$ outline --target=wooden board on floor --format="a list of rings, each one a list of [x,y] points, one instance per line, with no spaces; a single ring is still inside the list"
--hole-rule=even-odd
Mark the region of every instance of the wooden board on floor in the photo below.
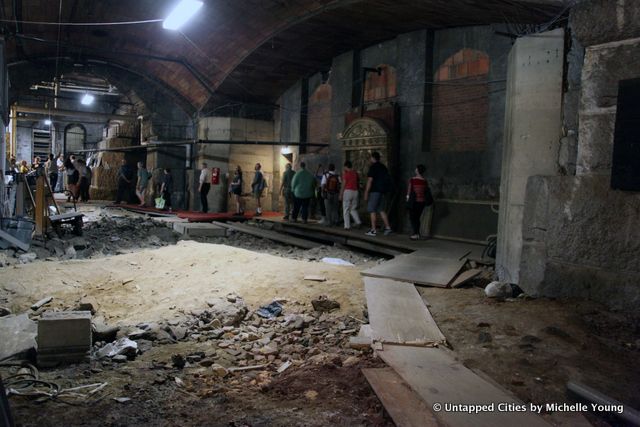
[[[294,237],[279,233],[275,231],[267,230],[247,225],[235,223],[231,223],[213,222],[215,225],[244,233],[290,245],[300,247],[306,249],[310,249],[321,246],[320,244],[309,240]]]
[[[464,265],[466,261],[464,260],[440,258],[431,258],[422,256],[418,252],[399,256],[393,259],[361,272],[363,276],[383,278],[430,286],[447,287]]]
[[[444,411],[434,412],[439,421],[451,427],[484,427],[520,425],[529,427],[550,426],[541,417],[531,412],[498,411],[496,406],[500,403],[523,405],[522,403],[504,390],[479,376],[454,359],[451,354],[443,349],[392,345],[384,345],[383,350],[377,353],[412,389],[430,408],[435,404],[484,405],[495,404],[496,410],[471,414],[464,411]]]
[[[484,270],[476,269],[471,269],[461,273],[455,278],[451,284],[451,288],[457,288],[461,286],[470,280],[476,277],[481,274]]]
[[[413,284],[385,279],[380,279],[364,277],[365,292],[371,329],[372,340],[384,343],[391,343],[407,345],[430,346],[446,343],[446,339],[438,327]]]
[[[392,368],[364,368],[362,372],[394,422],[397,427],[433,427],[441,425],[422,399],[421,400]]]

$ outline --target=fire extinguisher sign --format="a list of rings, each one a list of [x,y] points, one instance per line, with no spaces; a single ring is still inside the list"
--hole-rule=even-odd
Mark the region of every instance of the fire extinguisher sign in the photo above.
[[[211,184],[214,185],[218,185],[220,181],[220,168],[216,167],[215,167],[213,168],[212,169],[211,180]]]

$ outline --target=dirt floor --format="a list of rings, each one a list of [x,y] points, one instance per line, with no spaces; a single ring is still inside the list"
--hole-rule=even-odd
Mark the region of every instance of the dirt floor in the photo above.
[[[109,383],[100,391],[80,399],[61,398],[39,402],[31,397],[11,397],[11,405],[19,426],[191,426],[200,425],[223,426],[385,426],[393,424],[359,370],[363,367],[385,366],[373,353],[349,348],[348,341],[367,317],[360,270],[382,259],[343,248],[320,248],[308,251],[237,233],[228,238],[181,240],[165,223],[136,215],[90,208],[86,233],[81,239],[65,234],[54,246],[41,247],[34,262],[23,260],[6,250],[0,274],[0,304],[15,313],[28,312],[36,319],[44,311],[91,307],[100,330],[88,362],[39,371],[40,379],[66,388],[89,384]],[[592,303],[523,298],[496,300],[487,298],[481,288],[449,289],[418,287],[422,296],[458,358],[467,366],[483,372],[526,402],[545,403],[570,401],[564,390],[568,380],[580,381],[634,407],[640,408],[640,369],[636,366],[640,350],[640,322],[638,316],[614,313]],[[108,342],[128,336],[138,343],[138,351],[119,359],[97,356]],[[261,319],[254,310],[275,300],[282,302],[283,313],[274,319]],[[312,302],[322,295],[340,304],[337,310],[316,309]],[[336,256],[352,262],[355,266],[336,266],[319,262],[323,256]],[[29,307],[44,296],[53,296],[52,302],[34,313]],[[305,280],[308,275],[323,276],[324,282]],[[2,368],[3,376],[17,372],[17,368]],[[595,425],[606,425],[599,419],[588,417]]]
[[[595,303],[558,301],[546,299],[515,298],[501,301],[487,298],[481,288],[455,289],[444,289],[417,287],[435,320],[460,360],[468,367],[482,371],[526,402],[542,403],[571,402],[566,393],[566,381],[577,381],[596,389],[634,408],[640,408],[640,316],[611,312]]]
[[[3,271],[2,280],[4,288],[12,293],[10,309],[14,312],[21,312],[31,306],[35,301],[50,295],[55,299],[48,308],[68,309],[87,297],[96,298],[99,310],[109,324],[124,325],[171,319],[176,313],[205,307],[207,299],[225,296],[230,293],[241,296],[253,310],[280,297],[290,304],[309,304],[311,299],[320,295],[326,295],[340,302],[343,313],[361,316],[364,305],[363,285],[358,271],[355,267],[338,266],[317,262],[304,262],[253,252],[224,245],[207,244],[190,241],[180,241],[176,245],[97,259],[50,262],[40,262],[12,266]],[[310,275],[326,277],[326,282],[303,280]]]

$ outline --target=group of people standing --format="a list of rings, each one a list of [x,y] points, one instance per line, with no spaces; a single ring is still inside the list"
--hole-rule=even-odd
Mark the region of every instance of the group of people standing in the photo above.
[[[118,174],[118,181],[116,199],[115,203],[118,204],[125,200],[130,203],[137,199],[138,207],[145,207],[149,184],[152,180],[152,173],[148,171],[143,162],[137,162],[137,169],[134,170],[123,158]],[[159,197],[163,199],[162,209],[172,211],[171,197],[173,190],[173,179],[170,168],[164,168],[161,175],[156,183],[154,187]]]
[[[10,158],[10,170],[15,174],[35,175],[42,174],[47,178],[50,188],[53,193],[67,191],[69,200],[85,202],[90,199],[89,192],[91,183],[92,173],[91,167],[86,163],[85,159],[71,155],[65,158],[63,153],[56,157],[52,154],[49,154],[47,160],[43,162],[39,156],[35,156],[30,166],[25,159],[18,163],[15,158]]]
[[[357,210],[360,196],[360,177],[350,161],[345,161],[341,175],[336,172],[335,164],[329,164],[327,170],[320,173],[313,174],[307,170],[306,164],[302,162],[298,171],[293,171],[291,164],[287,164],[282,178],[281,193],[284,199],[285,209],[284,220],[297,221],[299,214],[303,223],[307,223],[311,202],[316,200],[322,217],[321,223],[328,226],[336,226],[342,222],[345,229],[358,228],[363,224]],[[386,235],[392,233],[387,211],[394,188],[391,176],[387,168],[382,162],[379,152],[372,152],[363,195],[370,218],[371,228],[365,233],[369,236],[376,236],[378,232],[377,222],[380,215],[383,226],[382,232]],[[425,165],[418,165],[415,170],[415,174],[409,181],[407,187],[406,200],[412,227],[411,239],[420,239],[420,218],[425,207],[433,202],[427,181],[424,177]],[[342,205],[342,211],[340,216],[340,205]]]

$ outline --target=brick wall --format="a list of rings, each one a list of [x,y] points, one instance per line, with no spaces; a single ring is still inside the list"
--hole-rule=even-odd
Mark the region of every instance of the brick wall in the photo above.
[[[331,141],[331,117],[332,113],[331,109],[332,89],[330,84],[326,83],[318,86],[316,90],[309,96],[308,104],[307,139],[309,143],[320,143],[329,144]]]
[[[434,76],[433,103],[432,150],[437,151],[476,151],[485,150],[487,143],[487,123],[489,102],[488,97],[488,87],[489,57],[485,53],[470,49],[462,49],[450,57],[439,67]]]
[[[397,97],[397,82],[396,69],[389,65],[382,64],[377,67],[381,69],[380,75],[374,72],[369,72],[365,81],[364,99],[365,103],[368,102],[386,100]]]

